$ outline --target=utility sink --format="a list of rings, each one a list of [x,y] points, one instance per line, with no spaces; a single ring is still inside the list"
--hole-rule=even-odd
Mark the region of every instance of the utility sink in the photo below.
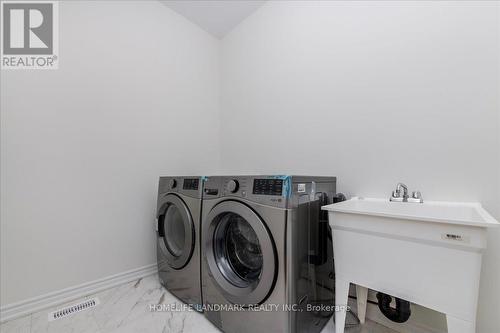
[[[474,333],[481,265],[481,257],[486,245],[487,227],[494,227],[500,224],[477,203],[427,202],[423,203],[391,202],[386,199],[374,199],[354,198],[350,200],[326,206],[321,209],[329,211],[329,222],[332,228],[333,238],[336,281],[336,304],[340,310],[345,309],[350,282],[356,284],[358,303],[358,316],[363,323],[366,310],[367,288],[381,292],[445,313],[447,317],[448,333]],[[344,332],[345,311],[338,311],[336,315],[336,333]]]
[[[326,210],[330,210],[338,212],[396,218],[442,223],[466,225],[482,227],[497,226],[499,223],[490,215],[485,211],[479,203],[463,203],[441,202],[426,202],[422,204],[403,202],[393,202],[383,199],[372,199],[355,198],[335,204],[323,207]]]

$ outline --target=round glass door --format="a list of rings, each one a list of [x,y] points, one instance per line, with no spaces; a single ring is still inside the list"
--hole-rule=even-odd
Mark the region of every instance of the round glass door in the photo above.
[[[276,254],[273,241],[264,223],[254,211],[242,203],[234,201],[225,201],[214,207],[207,217],[207,222],[203,226],[204,235],[207,235],[204,246],[208,265],[213,277],[213,281],[228,300],[236,304],[259,304],[265,300],[273,288],[277,266]]]
[[[164,223],[165,236],[164,238],[165,245],[168,250],[173,256],[178,257],[181,255],[183,250],[185,246],[185,235],[186,233],[185,222],[178,208],[173,204],[168,206],[165,214]]]
[[[215,259],[220,270],[228,281],[239,287],[246,287],[258,281],[262,272],[263,260],[262,255],[262,251],[258,237],[251,225],[240,215],[233,213],[225,213],[221,217],[215,233],[214,242]]]
[[[183,268],[189,261],[193,252],[195,238],[193,221],[190,213],[184,202],[177,196],[173,194],[169,194],[165,197],[159,218],[159,245],[166,260],[171,267],[177,269]]]

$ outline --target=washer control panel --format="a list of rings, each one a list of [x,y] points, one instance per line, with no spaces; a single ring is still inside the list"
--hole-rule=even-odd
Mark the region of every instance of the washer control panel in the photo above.
[[[277,195],[281,196],[283,192],[283,179],[254,179],[253,186],[253,194],[262,195]]]

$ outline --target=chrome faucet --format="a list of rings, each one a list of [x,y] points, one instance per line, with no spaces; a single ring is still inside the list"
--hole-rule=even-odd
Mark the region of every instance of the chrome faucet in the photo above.
[[[423,199],[421,193],[418,191],[413,191],[412,195],[413,196],[409,197],[408,192],[408,188],[405,184],[401,183],[398,183],[395,191],[393,191],[391,197],[390,196],[390,201],[397,202],[404,202],[423,203]]]
[[[401,183],[398,183],[395,191],[393,191],[391,196],[390,201],[403,202],[407,202],[408,200],[408,188],[405,184]],[[403,192],[401,194],[401,190],[402,188]]]

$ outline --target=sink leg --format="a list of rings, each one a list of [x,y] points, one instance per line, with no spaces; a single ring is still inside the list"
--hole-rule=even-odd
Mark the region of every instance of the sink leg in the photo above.
[[[448,333],[475,333],[475,322],[472,322],[447,315],[446,315],[448,331]]]
[[[366,288],[362,286],[356,285],[357,308],[357,315],[359,319],[361,324],[364,324],[365,322],[367,304],[368,292],[368,288]]]
[[[336,307],[335,318],[335,333],[343,333],[345,324],[347,304],[348,303],[349,283],[348,281],[344,281],[337,278],[335,282],[335,303]]]

